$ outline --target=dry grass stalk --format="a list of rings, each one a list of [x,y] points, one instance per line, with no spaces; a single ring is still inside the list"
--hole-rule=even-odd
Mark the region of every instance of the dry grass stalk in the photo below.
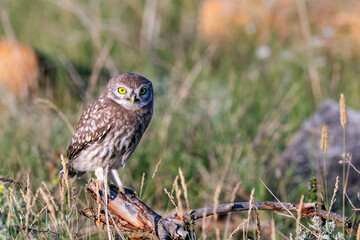
[[[63,203],[64,201],[65,196],[65,192],[67,189],[68,195],[68,206],[70,206],[70,186],[68,176],[68,170],[66,165],[66,161],[62,154],[61,156],[60,154],[61,160],[61,161],[63,168],[64,172],[63,173],[62,184],[60,193],[62,194],[62,198],[61,199]],[[64,186],[66,186],[66,190],[64,187]]]
[[[18,209],[21,214],[20,213],[20,218],[22,221],[22,216],[24,216],[24,213],[20,204],[17,200],[15,194],[12,194],[12,198],[15,204],[15,205]]]
[[[48,187],[45,183],[46,182],[42,182],[42,184],[44,188],[47,192],[47,196],[48,195],[51,202],[55,208],[56,212],[57,211],[59,210],[57,204],[55,203],[55,199],[53,195],[51,193]]]
[[[32,206],[34,206],[36,203],[36,201],[40,202],[38,197],[39,195],[40,190],[38,188],[33,198]],[[42,204],[43,206],[44,208],[44,204]]]
[[[40,194],[41,196],[44,200],[46,204],[48,210],[50,214],[49,215],[51,220],[54,224],[55,227],[59,225],[58,218],[57,219],[55,209],[54,204],[53,206],[49,197],[46,193],[42,187],[40,187]],[[65,223],[64,224],[67,228],[67,224]],[[68,232],[70,232],[69,230]]]
[[[330,214],[332,207],[336,200],[336,195],[339,185],[339,176],[337,176],[336,179],[335,186],[332,198],[330,204],[328,211],[328,214]]]
[[[347,193],[346,196],[346,197],[350,204],[353,209],[353,211],[360,211],[360,208],[356,208],[354,204],[351,200],[349,196],[348,195]]]
[[[206,211],[203,212],[202,223],[202,228],[201,239],[205,239],[204,240],[206,239]]]
[[[283,205],[283,204],[275,195],[260,178],[260,181],[265,187],[269,192],[276,200],[276,201],[280,203],[280,204],[291,216],[296,222],[298,224],[303,228],[310,232],[310,233],[314,234],[315,237],[318,238],[318,236],[312,232],[312,231],[300,222],[295,217],[293,213]]]
[[[158,168],[162,162],[162,158],[161,157],[157,164],[154,171],[153,176],[152,174],[152,179],[154,179],[154,177],[155,177],[158,170]]]
[[[357,232],[356,240],[360,240],[360,231]],[[358,229],[360,229],[360,224],[359,222]]]
[[[178,180],[179,176],[177,175],[174,180],[173,183],[171,192],[171,196],[174,192],[175,190],[175,184]]]
[[[342,162],[340,162],[341,164],[348,163],[350,167],[351,166],[353,169],[353,170],[360,174],[360,171],[351,163],[352,157],[352,153],[343,153],[342,156],[342,160],[339,160]]]
[[[175,193],[178,204],[179,216],[182,218],[184,210],[183,212],[183,206],[181,200],[181,196],[182,192],[179,187],[178,184],[178,182],[176,181],[174,182],[175,184]],[[177,178],[175,179],[177,180]]]
[[[254,195],[255,189],[253,188],[250,195],[249,205],[248,216],[247,220],[246,231],[245,228],[243,232],[245,232],[243,233],[248,232],[249,228],[249,226],[251,215],[252,207],[253,209]]]
[[[188,195],[187,188],[187,187],[183,173],[181,169],[182,168],[179,168],[179,172],[180,180],[182,186],[183,192],[184,190],[184,195],[186,203],[187,210],[191,209],[189,207]]]
[[[112,240],[113,238],[112,233],[110,229],[109,217],[108,206],[108,186],[107,184],[108,180],[107,178],[109,170],[109,165],[111,164],[107,164],[106,168],[105,166],[104,179],[104,183],[102,183],[104,189],[105,207],[106,226],[106,230],[108,237],[109,240]],[[99,204],[100,206],[100,203]]]
[[[37,98],[35,101],[35,103],[39,103],[43,104],[49,108],[55,111],[61,119],[65,124],[68,129],[72,135],[76,132],[65,115],[54,103],[47,99],[41,98]]]
[[[343,153],[345,153],[345,128],[347,121],[347,115],[345,99],[344,95],[341,92],[340,97],[340,122],[342,126],[343,130]],[[343,186],[342,203],[342,207],[343,223],[343,227],[342,232],[345,237],[345,231],[344,227],[345,223],[345,198],[346,188],[345,177],[346,179],[345,172],[345,160],[343,163]]]
[[[219,197],[221,190],[222,186],[220,182],[215,189],[214,200],[214,206],[213,210],[214,220],[215,231],[216,235],[216,239],[220,239],[220,231],[217,225],[217,222],[218,216],[217,212],[216,212],[219,205]]]
[[[145,177],[145,173],[143,173],[141,182],[139,195],[141,198],[142,194],[143,188],[144,187]]]
[[[343,128],[345,128],[345,127],[347,123],[347,113],[345,99],[344,95],[341,92],[340,97],[340,122]]]
[[[233,236],[242,229],[244,225],[248,222],[248,219],[244,219],[232,233],[230,234],[229,239],[229,240],[233,239]]]
[[[323,173],[325,185],[325,190],[324,195],[325,199],[326,207],[328,207],[328,195],[327,182],[327,178],[326,161],[326,157],[325,155],[327,150],[328,144],[328,132],[327,125],[324,123],[322,127],[321,136],[321,149],[323,152]]]
[[[118,234],[122,240],[125,240],[126,239],[124,235],[116,224],[114,226]],[[113,217],[109,214],[109,216],[112,222],[114,223],[115,221]]]
[[[31,208],[31,192],[29,188],[30,186],[29,175],[27,175],[27,186],[26,193],[25,195],[21,188],[20,190],[22,195],[22,196],[26,204],[25,222],[25,228],[27,229],[29,225],[29,219],[30,213],[34,215],[35,215]]]
[[[171,202],[174,206],[178,215],[180,216],[180,214],[177,206],[174,200],[174,197],[172,196],[170,192],[169,193],[165,187],[164,190],[165,192],[169,198]]]
[[[62,181],[59,187],[60,189],[60,193],[61,203],[64,208],[64,205],[66,192],[67,194],[67,205],[70,211],[71,207],[71,200],[70,196],[71,194],[70,185],[68,177],[68,170],[66,165],[66,161],[62,154],[61,156],[60,154],[61,161],[63,168],[63,176]],[[63,224],[65,227],[65,228],[71,239],[73,239],[73,236],[67,223],[65,217],[63,213],[63,211],[58,211],[62,220],[63,220]],[[53,224],[56,226],[57,224],[57,222]],[[49,203],[45,201],[47,204]],[[43,197],[45,196],[43,195],[42,195]],[[63,207],[62,210],[64,210]],[[40,192],[41,194],[41,189]],[[51,200],[50,203],[51,205]]]
[[[345,180],[344,191],[345,192],[343,192],[346,197],[346,191],[348,183],[348,179],[350,174],[349,175],[350,170],[350,166],[352,165],[348,164],[345,176],[346,176]],[[344,156],[345,154],[345,158],[343,158],[344,160],[344,164],[344,166],[343,164],[344,167],[346,162],[350,163],[352,158],[352,153],[346,153],[341,155],[343,155]]]
[[[256,225],[257,239],[260,240],[261,240],[261,225],[260,218],[259,214],[260,215],[259,211],[257,207],[255,207],[256,217]]]
[[[8,215],[7,220],[7,222],[6,225],[8,229],[10,226],[10,221],[12,218],[14,214],[13,211],[14,206],[13,202],[14,194],[14,188],[9,188],[10,192],[9,203],[11,204],[9,204],[10,206]]]
[[[322,153],[326,153],[328,145],[328,132],[327,125],[324,123],[322,127],[321,136],[321,150],[324,152]]]
[[[302,214],[300,213],[302,213],[302,209],[304,197],[304,195],[302,195],[300,199],[299,207],[297,213],[296,229],[296,232],[299,232],[300,227],[298,223],[300,223],[301,218]]]
[[[230,227],[231,213],[230,211],[227,215],[226,223],[225,226],[224,235],[225,237],[229,234],[228,233]],[[241,182],[237,182],[237,183],[234,188],[231,195],[230,201],[232,204],[235,200],[236,194],[240,186]]]
[[[101,207],[101,203],[100,205],[101,200],[100,191],[100,186],[99,181],[96,181],[96,195],[97,199],[96,200],[98,204],[97,209],[97,215],[98,219],[100,219]]]
[[[58,219],[57,219],[54,205],[52,204],[50,199],[48,195],[46,193],[42,187],[38,188],[40,189],[40,193],[42,197],[46,204],[48,211],[49,209],[50,216],[53,220],[55,223],[55,225],[58,225]]]
[[[44,206],[43,207],[35,216],[34,214],[34,220],[33,221],[29,226],[30,229],[38,220],[38,219],[45,209],[47,209],[47,205],[46,205]]]
[[[276,240],[276,233],[275,222],[273,218],[271,220],[271,240]]]

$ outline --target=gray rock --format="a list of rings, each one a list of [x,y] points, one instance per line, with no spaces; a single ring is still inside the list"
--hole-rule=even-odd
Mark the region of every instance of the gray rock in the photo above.
[[[320,148],[321,134],[321,129],[324,122],[328,128],[328,146],[326,154],[326,163],[328,187],[328,191],[331,196],[336,177],[340,176],[340,185],[342,185],[343,166],[338,162],[342,160],[343,146],[343,130],[340,123],[339,110],[339,104],[332,100],[326,100],[320,107],[313,117],[305,122],[302,129],[295,133],[291,139],[286,149],[281,156],[276,174],[278,178],[282,177],[287,168],[295,167],[293,182],[288,184],[294,184],[301,179],[303,181],[316,176],[316,159],[320,160],[321,169],[323,169],[323,154]],[[360,112],[347,107],[347,122],[345,134],[346,136],[345,152],[352,153],[352,163],[355,168],[360,171]],[[360,190],[360,174],[350,166],[347,191],[355,201]],[[345,165],[347,170],[348,164]]]

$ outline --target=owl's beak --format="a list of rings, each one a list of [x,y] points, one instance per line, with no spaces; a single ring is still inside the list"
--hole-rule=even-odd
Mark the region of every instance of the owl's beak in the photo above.
[[[129,100],[130,100],[130,101],[133,105],[135,101],[135,95],[132,95]]]

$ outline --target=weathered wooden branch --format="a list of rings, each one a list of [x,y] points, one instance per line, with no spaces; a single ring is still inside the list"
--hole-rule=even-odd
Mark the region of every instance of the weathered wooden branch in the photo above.
[[[189,220],[192,222],[206,216],[214,215],[214,207],[201,208],[187,212],[180,216],[176,212],[163,218],[144,203],[132,194],[128,192],[124,194],[120,193],[114,188],[110,188],[110,192],[108,208],[114,215],[110,219],[110,226],[114,228],[114,224],[125,232],[136,234],[136,238],[140,236],[145,238],[172,239],[190,239],[191,231]],[[301,212],[303,217],[311,217],[316,215],[335,222],[338,226],[342,227],[342,216],[338,214],[317,209],[317,203],[303,203],[301,207]],[[266,201],[264,202],[253,202],[251,207],[259,210],[278,211],[284,211],[297,212],[299,208],[299,204]],[[237,212],[248,211],[250,206],[248,202],[231,203],[221,204],[216,208],[216,214],[220,215],[232,212]],[[103,211],[98,215],[97,211],[91,207],[83,209],[82,214],[87,217],[93,219],[97,226],[104,227],[106,223],[105,216]],[[98,199],[96,184],[94,182],[90,182],[86,189],[87,193],[94,199]],[[358,230],[357,226],[353,226],[349,218],[345,218],[345,227],[346,231],[356,235]],[[101,203],[104,207],[105,200],[102,192],[100,189]]]
[[[111,228],[116,224],[121,229],[126,232],[135,233],[144,237],[163,239],[186,239],[189,231],[183,228],[182,221],[172,218],[167,219],[163,218],[131,193],[127,191],[123,194],[118,192],[114,187],[110,187],[110,193],[108,206],[108,210],[112,212],[116,216],[113,216],[109,219]],[[101,227],[104,227],[106,223],[106,218],[103,211],[99,216],[95,209],[90,207],[83,210],[82,214],[94,220],[95,224]],[[96,184],[94,182],[90,182],[86,190],[89,195],[94,199],[97,200],[98,196]],[[100,189],[101,205],[105,206],[105,201],[103,193]]]

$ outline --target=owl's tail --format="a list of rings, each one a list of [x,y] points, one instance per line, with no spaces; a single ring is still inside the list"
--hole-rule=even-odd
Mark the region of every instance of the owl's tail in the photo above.
[[[68,175],[70,178],[74,178],[76,176],[77,178],[81,178],[85,173],[84,171],[77,171],[73,169],[70,167],[68,167],[68,163],[66,163],[66,167],[68,171]],[[63,167],[61,167],[58,172],[58,176],[63,179],[64,171]]]

